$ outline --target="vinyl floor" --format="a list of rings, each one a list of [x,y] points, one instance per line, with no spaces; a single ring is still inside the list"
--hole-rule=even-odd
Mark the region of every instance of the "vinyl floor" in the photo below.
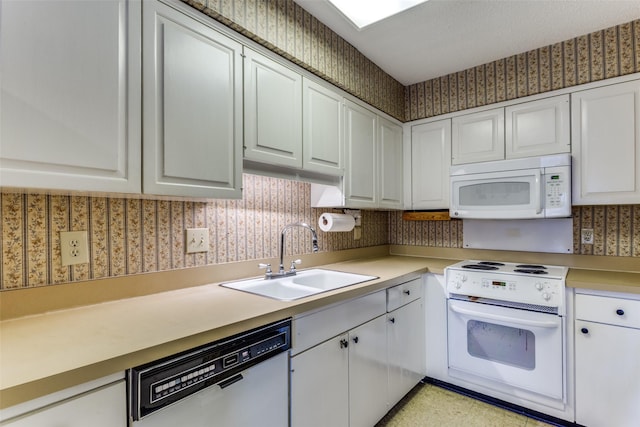
[[[552,425],[525,416],[431,384],[419,384],[376,425],[376,427],[505,427],[548,427]]]

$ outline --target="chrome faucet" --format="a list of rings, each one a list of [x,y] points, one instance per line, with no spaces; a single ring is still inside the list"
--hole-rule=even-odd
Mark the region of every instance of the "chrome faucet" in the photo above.
[[[285,234],[288,229],[295,227],[300,227],[307,228],[312,234],[312,249],[315,254],[319,250],[316,231],[309,224],[302,222],[287,224],[281,231],[280,246],[280,261],[278,273],[273,273],[270,264],[259,264],[259,267],[266,269],[265,279],[270,279],[285,276],[296,275],[296,269],[295,265],[301,263],[300,259],[293,260],[289,270],[285,272],[284,265],[284,244]]]

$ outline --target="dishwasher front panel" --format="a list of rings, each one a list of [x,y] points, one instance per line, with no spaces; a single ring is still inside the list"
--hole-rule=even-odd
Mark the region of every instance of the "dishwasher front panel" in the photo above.
[[[217,385],[205,388],[190,396],[132,423],[130,427],[228,427],[251,426],[288,426],[288,353],[281,353],[240,373],[243,378],[224,388]]]

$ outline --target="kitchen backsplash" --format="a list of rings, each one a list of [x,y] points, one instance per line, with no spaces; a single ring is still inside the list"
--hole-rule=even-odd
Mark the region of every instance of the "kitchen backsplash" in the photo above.
[[[255,259],[278,257],[279,233],[283,226],[291,222],[304,221],[316,226],[319,215],[326,210],[310,208],[310,184],[301,182],[244,174],[244,199],[196,202],[33,194],[3,193],[0,198],[0,232],[2,236],[0,286],[3,290],[38,286]],[[362,240],[353,240],[353,233],[325,233],[318,230],[320,251],[331,251],[388,244],[453,248],[463,248],[463,222],[458,220],[446,221],[403,221],[401,212],[363,211]],[[582,206],[573,208],[574,228],[574,250],[575,254],[640,257],[640,205],[619,206]],[[90,264],[61,266],[59,235],[60,230],[89,230]],[[210,232],[211,249],[206,253],[184,254],[185,228],[208,227]],[[295,228],[287,232],[285,255],[311,253],[310,234],[305,230]],[[581,228],[593,228],[594,245],[580,244]]]
[[[310,184],[288,180],[244,174],[244,196],[242,200],[218,200],[207,202],[196,202],[33,194],[1,193],[0,203],[2,243],[0,247],[1,266],[0,289],[4,290],[70,282],[247,260],[278,257],[280,231],[286,224],[303,221],[317,228],[318,216],[327,210],[310,208]],[[361,240],[353,240],[353,233],[327,233],[317,230],[321,252],[382,245],[388,243],[388,212],[363,211]],[[61,266],[59,234],[61,230],[88,230],[90,263],[71,266]],[[202,253],[185,255],[185,228],[209,227],[210,251]],[[310,233],[301,228],[293,228],[286,233],[285,255],[312,253]]]
[[[640,205],[613,205],[609,206],[576,206],[572,207],[573,227],[573,254],[607,256],[630,257],[640,257]],[[463,221],[459,220],[443,221],[402,221],[402,212],[391,212],[389,219],[389,243],[396,245],[422,246],[452,248],[463,248]],[[594,237],[593,244],[581,244],[581,229],[593,229]]]

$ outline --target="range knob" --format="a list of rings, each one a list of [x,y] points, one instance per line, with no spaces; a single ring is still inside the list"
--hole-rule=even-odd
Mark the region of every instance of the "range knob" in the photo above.
[[[551,299],[551,295],[549,293],[545,292],[543,294],[542,292],[542,297],[545,301],[549,301]]]
[[[462,287],[462,283],[460,281],[456,281],[455,283],[455,287],[456,289],[460,289]]]
[[[538,282],[535,283],[535,287],[538,291],[542,291],[544,287],[543,284],[544,283]]]

